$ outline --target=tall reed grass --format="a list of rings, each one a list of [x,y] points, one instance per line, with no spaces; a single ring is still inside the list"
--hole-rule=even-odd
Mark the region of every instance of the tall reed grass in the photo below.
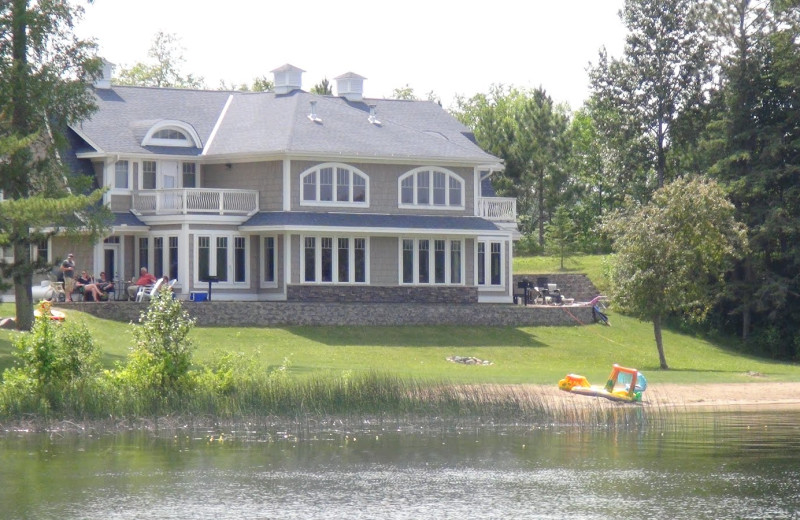
[[[113,419],[130,420],[176,416],[208,418],[230,424],[245,420],[257,422],[269,417],[289,420],[336,417],[346,420],[379,418],[389,420],[426,420],[430,419],[487,423],[545,424],[572,425],[582,427],[626,427],[664,421],[677,412],[664,407],[614,403],[596,399],[555,395],[538,387],[509,385],[454,385],[449,383],[404,379],[391,375],[372,372],[310,377],[306,379],[289,378],[276,371],[236,379],[223,388],[198,375],[192,388],[181,392],[157,391],[152,389],[125,387],[101,376],[91,382],[48,391],[48,395],[39,397],[27,392],[13,392],[7,387],[0,394],[0,420],[21,420],[33,416],[48,420],[93,421]]]

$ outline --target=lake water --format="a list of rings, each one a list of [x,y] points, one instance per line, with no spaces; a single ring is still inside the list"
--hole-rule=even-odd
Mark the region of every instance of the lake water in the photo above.
[[[629,428],[582,428],[575,426],[385,426],[323,429],[313,434],[276,431],[226,431],[220,441],[218,432],[128,433],[101,436],[3,433],[0,437],[0,519],[221,519],[310,518],[323,519],[534,518],[593,519],[625,518],[716,519],[727,518],[782,519],[800,518],[800,411],[761,413],[713,413],[679,416]]]

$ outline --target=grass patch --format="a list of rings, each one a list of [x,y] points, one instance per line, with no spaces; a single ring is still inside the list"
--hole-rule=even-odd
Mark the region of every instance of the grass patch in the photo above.
[[[573,327],[454,327],[450,326],[410,327],[279,327],[259,328],[197,327],[189,335],[197,347],[195,358],[198,362],[209,362],[221,351],[238,353],[257,359],[264,371],[272,370],[289,360],[288,376],[299,379],[336,376],[348,371],[356,373],[380,373],[408,380],[442,381],[457,384],[556,384],[567,372],[581,373],[593,383],[603,383],[613,363],[637,368],[645,373],[651,383],[743,382],[753,380],[745,374],[749,371],[764,374],[762,381],[800,381],[800,365],[757,358],[740,353],[736,342],[717,342],[669,330],[664,331],[665,352],[671,371],[660,371],[651,324],[616,314],[611,311],[612,328],[593,324]],[[68,309],[68,319],[84,321],[103,352],[102,363],[106,368],[126,359],[132,340],[128,324],[106,321]],[[12,338],[17,332],[2,330],[0,334],[0,370],[11,366]],[[492,366],[468,366],[448,362],[446,358],[454,355],[475,357],[493,362]],[[2,304],[0,313],[8,314],[9,305]]]
[[[564,270],[560,269],[560,261],[557,257],[545,256],[522,256],[513,258],[513,272],[518,275],[535,274],[580,273],[585,273],[600,291],[604,292],[608,290],[608,280],[606,268],[610,256],[604,255],[577,255],[565,260]]]

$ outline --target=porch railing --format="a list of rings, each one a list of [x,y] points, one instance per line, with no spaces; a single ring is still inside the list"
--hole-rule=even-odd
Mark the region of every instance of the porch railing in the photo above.
[[[491,197],[478,199],[478,216],[494,221],[509,222],[516,222],[516,198]]]
[[[258,211],[258,192],[251,190],[219,189],[201,188],[185,188],[183,189],[171,189],[151,190],[134,192],[132,202],[134,212],[144,215],[157,215],[199,213],[206,213],[224,215],[252,215]]]

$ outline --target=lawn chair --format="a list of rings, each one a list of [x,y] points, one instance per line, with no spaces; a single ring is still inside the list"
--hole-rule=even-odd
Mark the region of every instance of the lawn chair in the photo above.
[[[164,279],[159,279],[152,285],[144,286],[140,287],[137,293],[136,298],[136,302],[140,302],[144,301],[149,300],[154,296],[159,289]]]

